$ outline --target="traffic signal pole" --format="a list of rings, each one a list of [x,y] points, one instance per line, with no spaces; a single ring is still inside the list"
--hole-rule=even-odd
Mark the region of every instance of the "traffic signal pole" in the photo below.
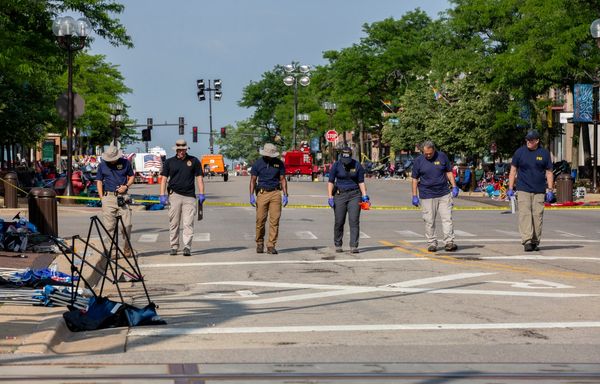
[[[211,80],[208,80],[209,88],[208,86],[209,98],[208,96],[209,102],[209,134],[210,132],[209,139],[209,146],[210,154],[214,154],[214,139],[213,135],[212,118],[212,95],[211,93],[213,90],[211,86]]]

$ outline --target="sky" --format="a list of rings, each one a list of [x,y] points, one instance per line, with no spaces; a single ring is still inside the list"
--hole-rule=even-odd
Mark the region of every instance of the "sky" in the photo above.
[[[435,19],[439,13],[450,7],[447,0],[295,0],[117,0],[126,7],[124,12],[114,16],[120,20],[133,40],[135,48],[113,47],[97,35],[88,53],[106,55],[106,61],[118,67],[132,93],[123,96],[130,118],[137,120],[138,124],[145,124],[148,117],[153,118],[154,124],[165,123],[177,124],[179,116],[184,117],[186,124],[184,137],[191,148],[190,153],[196,156],[209,153],[208,134],[200,134],[198,143],[192,143],[192,126],[198,126],[199,132],[209,133],[209,100],[198,102],[196,80],[203,78],[208,85],[208,80],[222,79],[223,98],[219,101],[212,101],[213,129],[218,133],[221,127],[244,120],[251,116],[253,110],[237,106],[244,89],[251,81],[260,81],[262,74],[273,69],[277,65],[284,65],[293,61],[314,66],[327,64],[322,55],[323,51],[343,49],[359,42],[364,35],[361,25],[389,18],[399,19],[405,13],[418,7]],[[177,127],[154,127],[149,147],[162,146],[171,157],[175,153],[171,148],[179,137]],[[144,152],[144,144],[140,142],[127,147],[126,152]]]

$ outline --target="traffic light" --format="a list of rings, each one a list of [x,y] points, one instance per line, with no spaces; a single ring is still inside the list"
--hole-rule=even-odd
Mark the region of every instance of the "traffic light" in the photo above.
[[[220,79],[215,79],[214,82],[214,90],[215,92],[214,97],[215,101],[219,101],[222,97],[222,93],[221,89],[222,87],[222,83]]]
[[[179,135],[184,135],[184,125],[185,127],[184,117],[179,117]]]
[[[198,142],[198,128],[199,127],[195,126],[193,128],[193,141],[194,143]]]
[[[149,129],[142,129],[142,141],[147,142],[151,141],[151,130]]]
[[[147,118],[147,127],[148,131],[152,130],[153,126],[153,118]]]
[[[198,90],[197,92],[198,100],[201,101],[205,100],[206,96],[205,95],[205,84],[203,79],[199,79],[201,80],[197,80],[197,86]]]
[[[220,137],[222,138],[226,138],[226,127],[221,127],[220,132]]]

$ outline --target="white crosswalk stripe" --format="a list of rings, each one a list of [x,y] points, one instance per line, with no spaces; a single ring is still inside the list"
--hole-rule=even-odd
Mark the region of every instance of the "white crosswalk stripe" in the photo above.
[[[370,236],[365,233],[361,231],[360,230],[359,238],[364,239],[368,239],[372,237]],[[349,237],[350,233],[348,230],[346,233],[347,237],[348,235]]]
[[[421,237],[424,236],[420,234],[412,231],[410,230],[397,230],[395,232],[403,236],[416,237]]]
[[[571,237],[584,238],[585,236],[580,235],[564,231],[560,230],[555,230],[555,232],[559,233],[561,236],[566,237]]]
[[[471,233],[460,230],[455,229],[454,231],[455,235],[459,236],[468,237],[475,237],[476,235]]]
[[[210,233],[196,233],[195,235],[194,233],[193,241],[196,242],[206,242],[210,241],[211,238]]]
[[[143,234],[139,236],[138,242],[156,242],[158,239],[159,234],[157,233],[153,233],[149,234]]]
[[[303,239],[318,239],[318,237],[311,232],[309,231],[298,231],[294,233],[298,238]]]
[[[511,236],[520,236],[520,233],[515,231],[511,231],[495,229],[495,231],[500,233],[503,234]]]

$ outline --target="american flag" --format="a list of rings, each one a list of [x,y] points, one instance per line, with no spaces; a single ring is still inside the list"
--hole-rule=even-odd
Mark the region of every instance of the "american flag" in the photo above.
[[[156,155],[149,154],[145,154],[147,155],[144,155],[144,168],[147,169],[152,168],[161,169],[162,165],[162,162],[160,157]]]

